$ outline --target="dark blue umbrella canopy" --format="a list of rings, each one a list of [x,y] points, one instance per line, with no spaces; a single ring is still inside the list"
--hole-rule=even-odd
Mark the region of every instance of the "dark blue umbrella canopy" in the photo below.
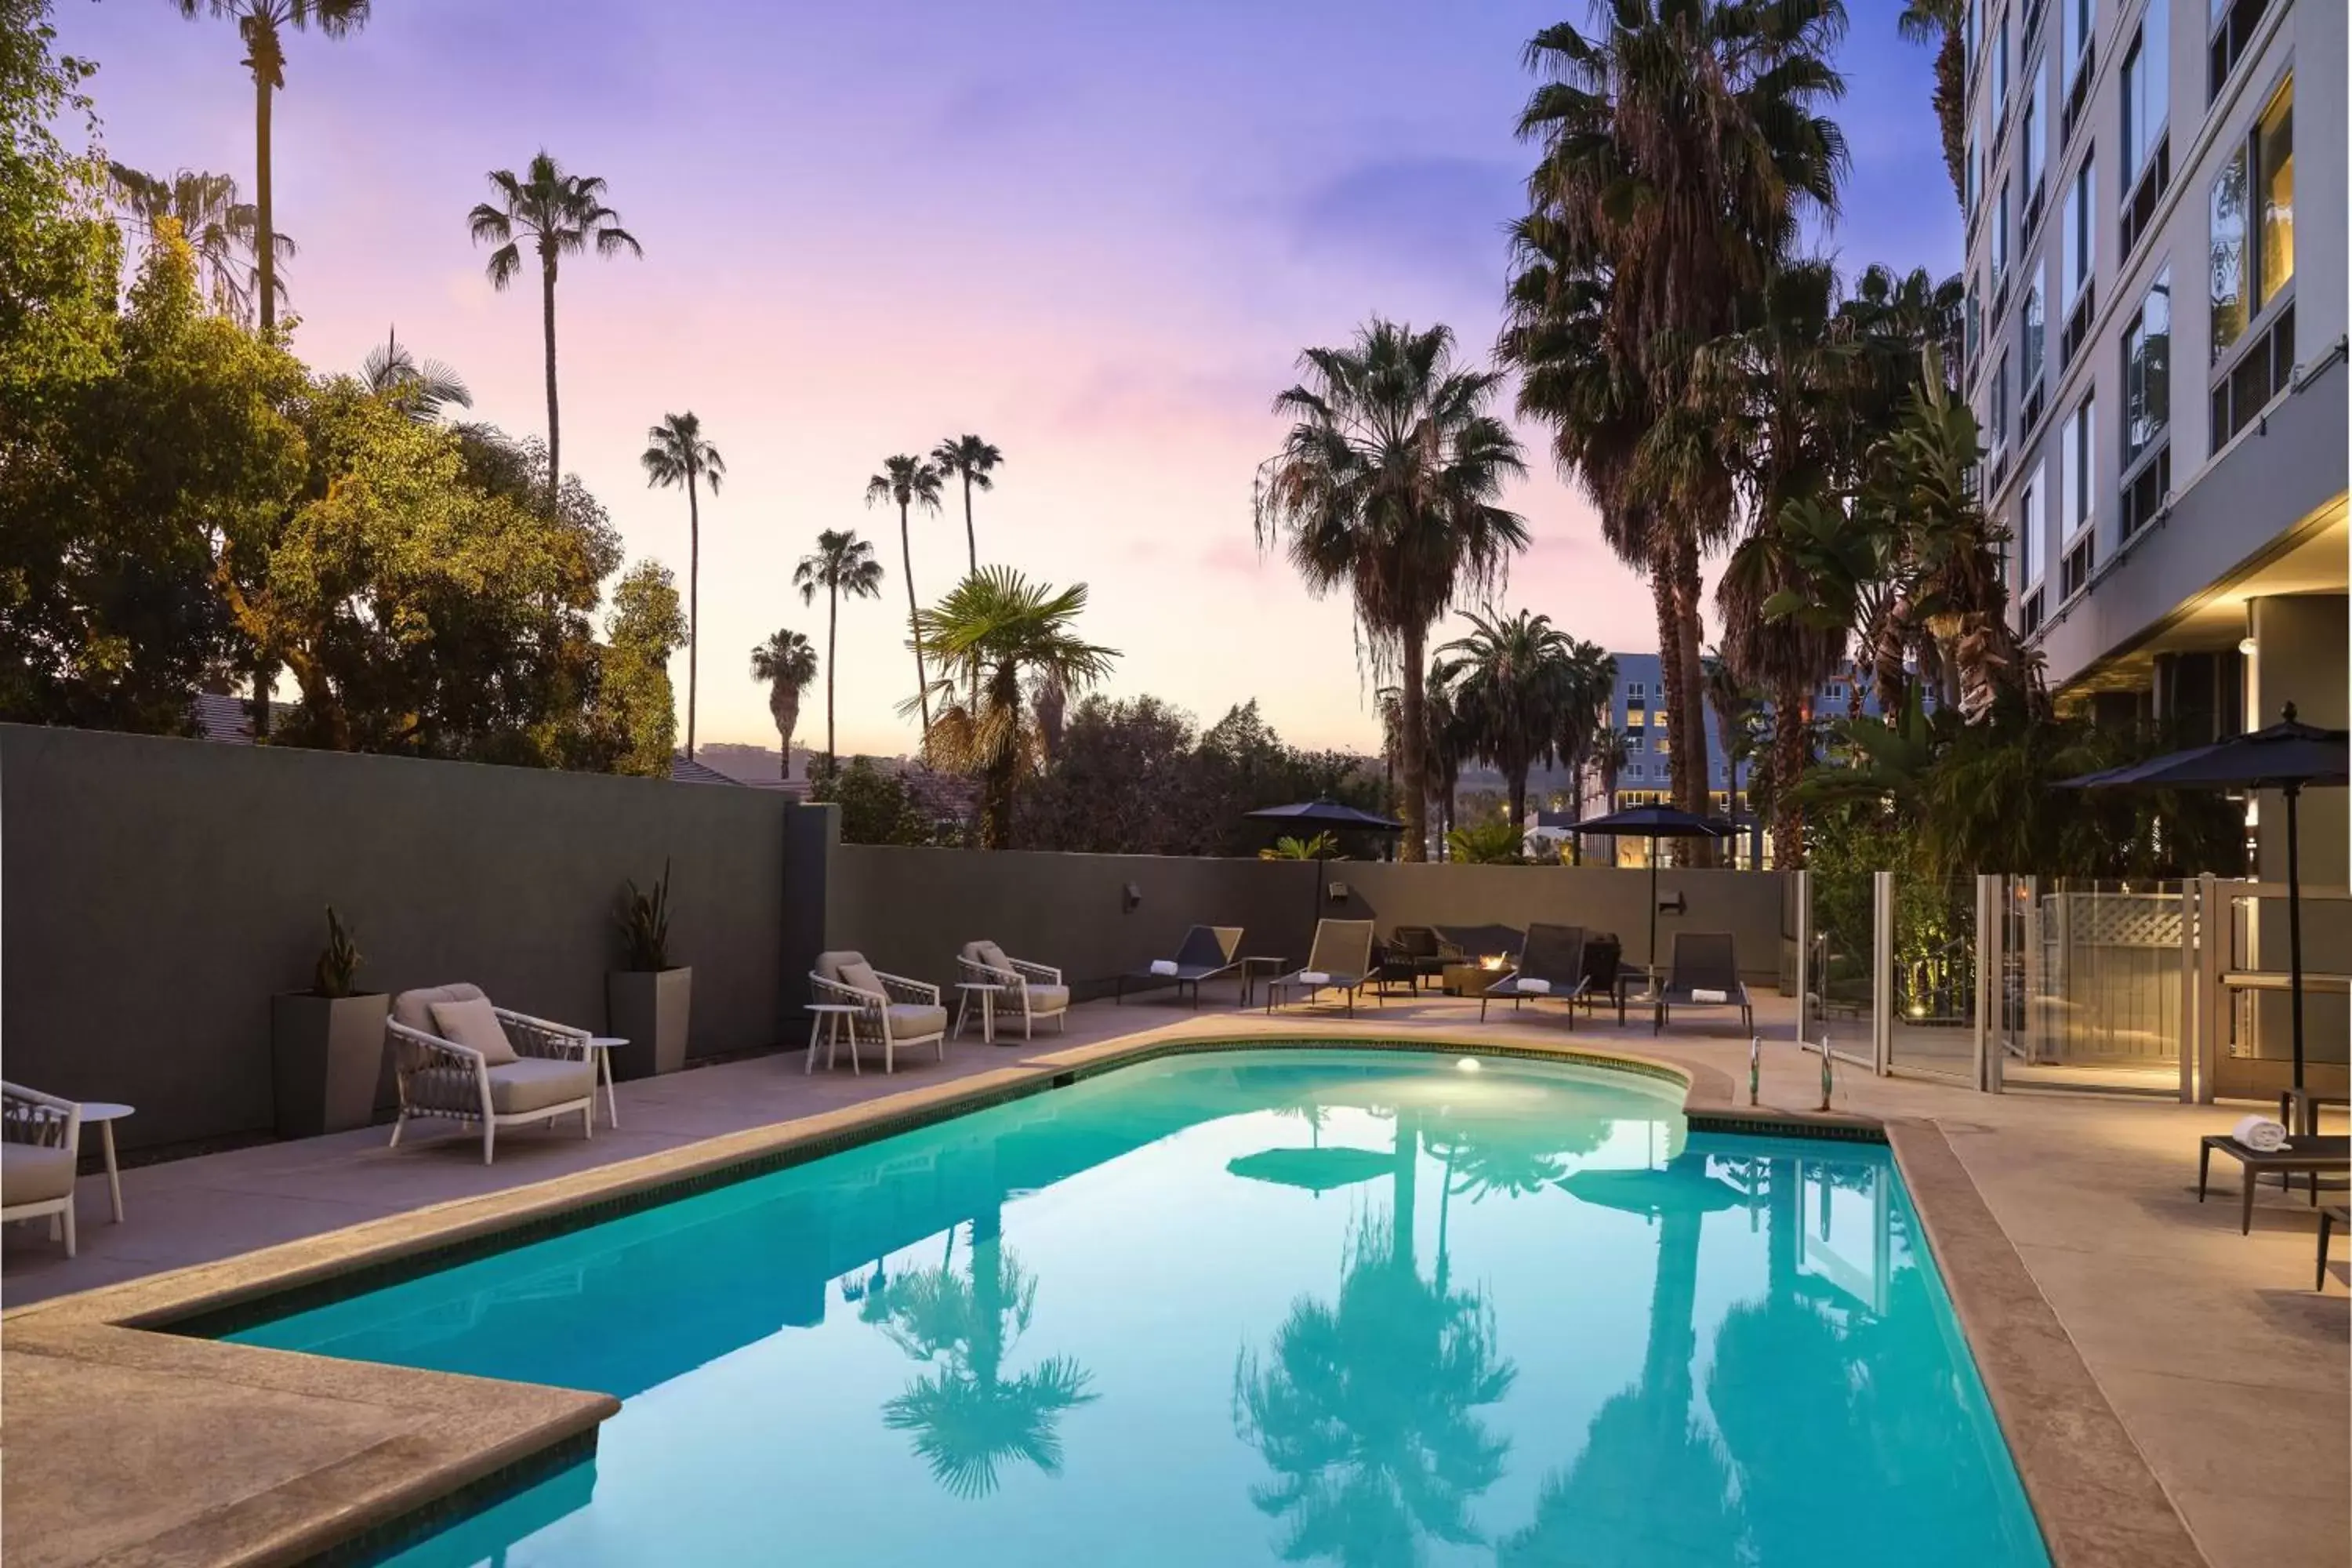
[[[1737,830],[1718,819],[1704,817],[1666,805],[1646,805],[1597,817],[1562,825],[1570,832],[1626,837],[1717,837],[1729,836]]]
[[[1296,826],[1335,830],[1359,830],[1394,834],[1403,831],[1403,823],[1326,798],[1312,801],[1262,808],[1244,814],[1247,818]]]

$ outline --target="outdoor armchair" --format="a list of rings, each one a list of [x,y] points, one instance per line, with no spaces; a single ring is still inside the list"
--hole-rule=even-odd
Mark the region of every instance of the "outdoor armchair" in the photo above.
[[[983,940],[966,943],[959,957],[959,976],[965,982],[996,984],[1003,988],[1003,999],[997,1004],[1001,1010],[1017,1003],[1025,1039],[1031,1037],[1034,1021],[1049,1018],[1058,1020],[1065,1033],[1071,995],[1060,969],[1008,956],[997,943]]]
[[[1381,988],[1384,994],[1390,984],[1402,983],[1416,993],[1421,990],[1425,980],[1441,977],[1448,964],[1465,962],[1463,950],[1439,934],[1435,928],[1425,926],[1397,926],[1381,949],[1378,971]]]
[[[894,1070],[896,1049],[933,1045],[942,1063],[949,1019],[938,985],[876,970],[858,951],[842,950],[818,953],[810,977],[814,1003],[856,1006],[860,1010],[849,1019],[853,1058],[862,1040],[881,1044],[884,1050],[886,1074]]]
[[[1124,991],[1129,983],[1146,985],[1171,983],[1176,988],[1180,1001],[1187,986],[1191,989],[1195,1009],[1199,1006],[1200,984],[1204,980],[1241,971],[1239,952],[1244,928],[1194,925],[1188,930],[1173,957],[1120,975],[1115,984],[1115,1002],[1123,1003]]]
[[[1302,968],[1268,984],[1266,1010],[1273,1011],[1285,990],[1301,991],[1310,996],[1327,988],[1342,992],[1350,1016],[1357,994],[1373,976],[1374,921],[1322,920],[1318,923],[1307,963]]]
[[[1575,1004],[1583,997],[1588,981],[1585,929],[1580,927],[1535,922],[1529,926],[1519,960],[1513,973],[1486,988],[1481,996],[1480,1017],[1485,1022],[1489,1001],[1510,998],[1516,1010],[1522,1002],[1535,1000],[1567,1003],[1570,1024],[1573,1027]]]
[[[1667,1025],[1672,1008],[1711,1007],[1737,1008],[1741,1016],[1743,1028],[1753,1031],[1753,1011],[1748,994],[1739,977],[1734,941],[1730,932],[1684,932],[1675,933],[1665,984],[1658,992],[1654,1005],[1654,1035]]]
[[[493,1005],[478,987],[462,983],[404,992],[394,997],[386,1026],[400,1103],[390,1146],[396,1146],[408,1120],[437,1118],[480,1125],[484,1164],[493,1162],[496,1131],[502,1126],[553,1122],[563,1115],[580,1114],[584,1137],[592,1137],[595,1067],[588,1045],[590,1031]],[[494,1028],[481,1026],[479,1010],[463,1007],[479,1003],[495,1021]]]
[[[12,1084],[0,1082],[0,1222],[49,1217],[52,1239],[62,1238],[68,1259],[77,1254],[74,1206],[81,1108],[74,1102]]]

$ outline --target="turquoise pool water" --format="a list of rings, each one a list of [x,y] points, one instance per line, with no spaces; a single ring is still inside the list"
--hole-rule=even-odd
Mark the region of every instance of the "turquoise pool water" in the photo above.
[[[623,1398],[593,1459],[450,1527],[394,1560],[404,1564],[1221,1564],[1770,1565],[2024,1568],[2048,1560],[1895,1170],[1878,1146],[1685,1133],[1677,1087],[1627,1074],[1529,1062],[1338,1049],[1185,1056],[1145,1064],[238,1332],[250,1344],[608,1391]]]

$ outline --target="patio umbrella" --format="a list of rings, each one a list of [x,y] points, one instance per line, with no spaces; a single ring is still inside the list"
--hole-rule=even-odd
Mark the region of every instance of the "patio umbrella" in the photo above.
[[[1302,1189],[1316,1194],[1394,1174],[1397,1162],[1391,1152],[1342,1146],[1270,1149],[1228,1161],[1227,1170],[1235,1176]]]
[[[1314,832],[1349,830],[1394,835],[1403,831],[1403,823],[1321,796],[1314,801],[1261,808],[1244,814],[1248,819],[1272,822]],[[1322,866],[1326,857],[1318,853],[1316,858],[1316,885],[1310,909],[1310,919],[1320,917]]]
[[[1652,985],[1655,987],[1657,891],[1657,839],[1671,837],[1721,837],[1734,831],[1719,821],[1696,816],[1670,806],[1651,804],[1568,825],[1568,830],[1575,834],[1647,837],[1652,841],[1650,857],[1650,892],[1649,939],[1646,961],[1652,971]]]
[[[2065,788],[2221,789],[2279,790],[2284,794],[2285,809],[2293,1063],[2293,1082],[2300,1089],[2305,1075],[2297,805],[2300,793],[2306,786],[2343,786],[2352,778],[2352,749],[2346,731],[2323,729],[2297,721],[2294,703],[2287,703],[2277,724],[2219,742],[2062,782]]]

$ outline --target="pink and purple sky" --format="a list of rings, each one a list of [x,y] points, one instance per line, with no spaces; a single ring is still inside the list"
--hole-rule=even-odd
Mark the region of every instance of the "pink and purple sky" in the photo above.
[[[1108,691],[1160,694],[1210,720],[1251,696],[1294,742],[1370,749],[1378,735],[1344,601],[1311,601],[1280,558],[1259,558],[1250,531],[1250,479],[1282,431],[1268,407],[1305,344],[1341,342],[1369,314],[1450,325],[1480,359],[1495,335],[1508,222],[1530,157],[1511,134],[1529,87],[1519,56],[1538,27],[1585,16],[1584,0],[1259,5],[1223,0],[821,5],[714,0],[380,0],[365,30],[341,42],[295,36],[276,116],[277,224],[302,247],[289,270],[300,353],[318,368],[352,368],[386,332],[461,371],[482,416],[521,435],[544,427],[537,286],[494,293],[463,222],[492,167],[519,168],[543,144],[572,170],[601,174],[646,258],[569,264],[559,291],[565,456],[610,509],[632,558],[656,556],[686,576],[685,498],[646,489],[636,458],[662,412],[692,408],[730,463],[726,489],[703,508],[700,739],[775,742],[747,651],[781,624],[824,641],[823,612],[790,594],[789,571],[823,527],[874,538],[890,574],[884,599],[844,607],[838,677],[842,750],[899,753],[914,742],[896,515],[863,506],[863,483],[887,456],[974,430],[1005,451],[996,489],[977,499],[982,557],[1093,592],[1084,631],[1124,652]],[[155,172],[184,166],[252,177],[252,92],[233,25],[181,19],[163,0],[64,0],[60,44],[100,63],[94,85],[109,156]],[[1961,237],[1929,106],[1930,55],[1895,36],[1895,0],[1853,0],[1841,120],[1854,154],[1843,219],[1826,241],[1850,275],[1869,261],[1956,271]],[[1602,546],[1590,506],[1550,470],[1541,430],[1527,429],[1533,473],[1511,499],[1535,536],[1504,597],[1615,649],[1655,647],[1647,592]],[[962,520],[956,501],[913,524],[917,589],[928,601],[963,571]],[[797,739],[822,744],[822,687],[805,708]]]

